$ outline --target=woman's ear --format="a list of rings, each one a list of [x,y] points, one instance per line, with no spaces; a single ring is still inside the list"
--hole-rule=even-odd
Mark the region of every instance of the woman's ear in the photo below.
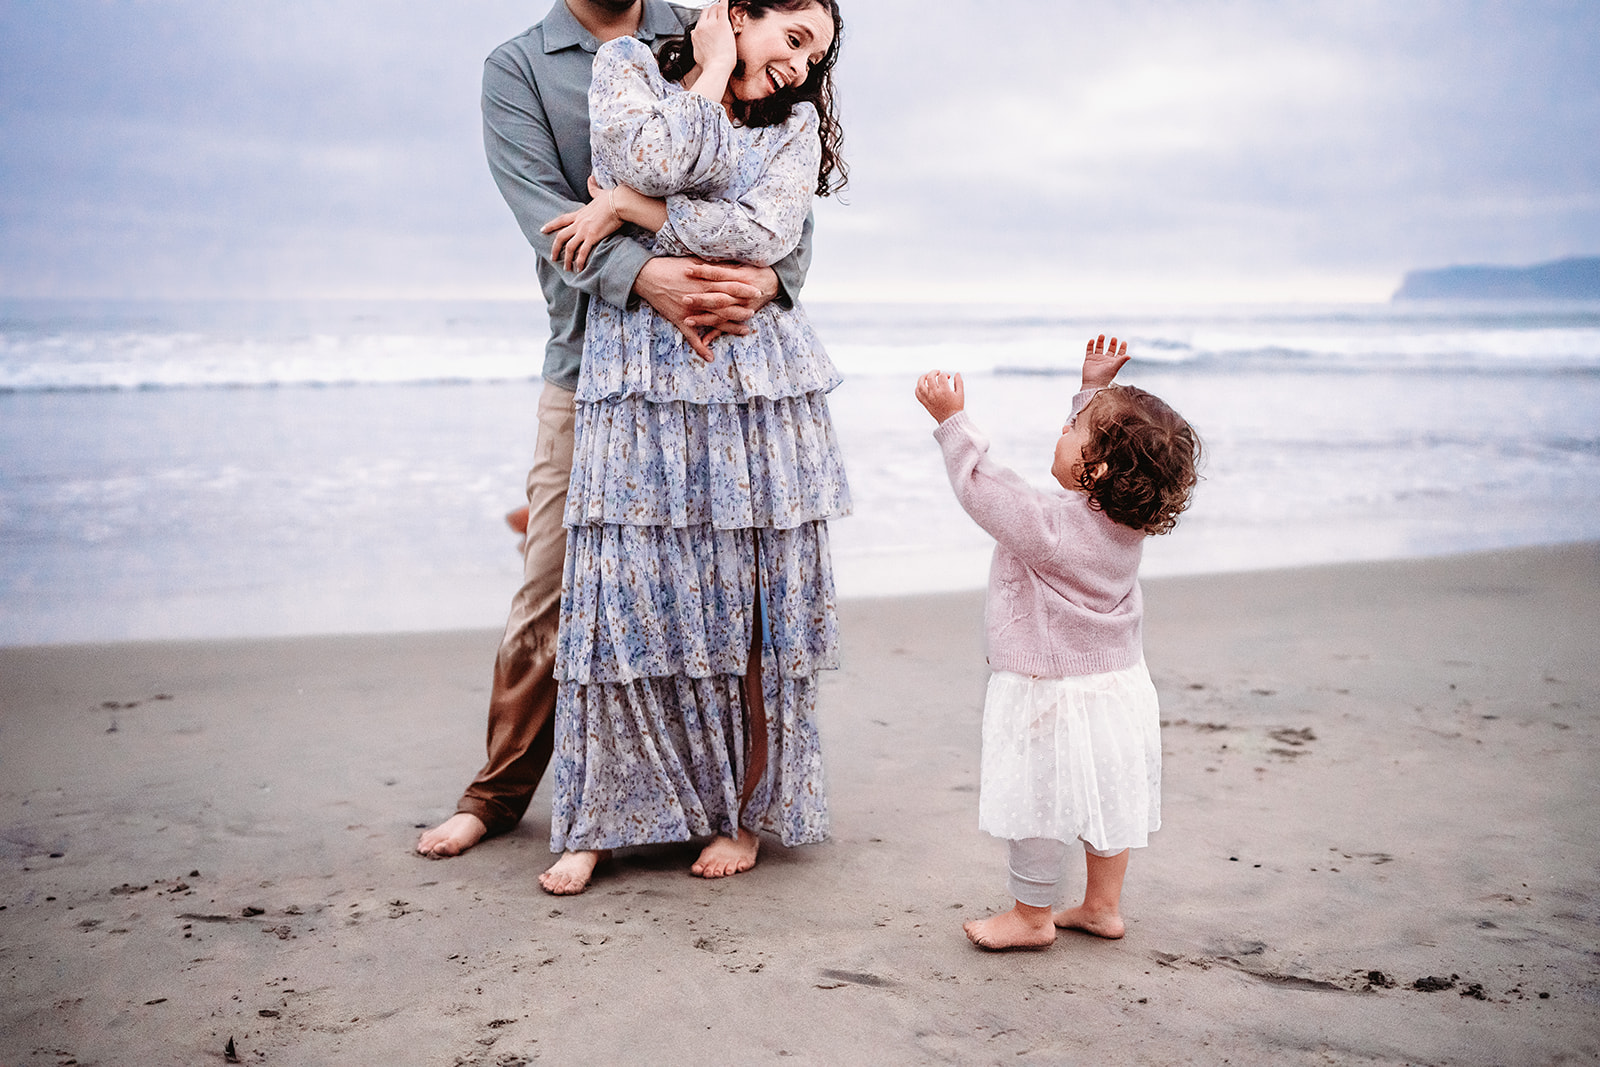
[[[729,22],[732,29],[736,36],[740,33],[745,23],[748,16],[748,11],[744,8],[730,5],[729,14]]]

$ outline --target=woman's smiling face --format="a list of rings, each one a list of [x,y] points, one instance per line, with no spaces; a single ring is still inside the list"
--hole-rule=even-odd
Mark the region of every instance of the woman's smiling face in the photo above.
[[[728,86],[735,97],[746,102],[762,99],[782,89],[801,85],[809,75],[811,65],[824,59],[832,43],[834,31],[832,18],[826,6],[814,4],[795,11],[773,8],[763,17],[756,17],[742,8],[732,8],[730,21],[737,34],[738,64]]]

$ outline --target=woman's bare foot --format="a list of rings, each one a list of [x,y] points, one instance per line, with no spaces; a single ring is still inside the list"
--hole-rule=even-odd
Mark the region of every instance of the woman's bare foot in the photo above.
[[[1065,929],[1075,929],[1107,939],[1118,939],[1124,936],[1125,925],[1118,911],[1091,910],[1087,905],[1080,905],[1055,913],[1053,920],[1054,926]]]
[[[962,926],[972,944],[987,950],[1028,949],[1046,948],[1056,939],[1056,928],[1051,922],[1051,909],[1034,907],[1017,901],[1012,909],[987,919],[969,921]]]
[[[587,888],[597,864],[610,857],[610,850],[565,851],[554,864],[539,876],[539,883],[544,890],[555,895],[577,895]]]
[[[705,847],[697,860],[691,867],[691,873],[704,878],[717,878],[726,877],[752,869],[756,864],[760,838],[755,831],[743,828],[736,839],[718,835]]]
[[[416,846],[417,853],[431,859],[455,857],[470,849],[483,839],[487,832],[486,826],[477,816],[463,812],[454,815],[441,824],[421,835]]]

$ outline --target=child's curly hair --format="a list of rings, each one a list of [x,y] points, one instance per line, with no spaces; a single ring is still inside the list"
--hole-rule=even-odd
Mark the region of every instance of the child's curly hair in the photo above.
[[[1119,524],[1153,535],[1169,533],[1189,504],[1197,480],[1202,441],[1188,423],[1159,398],[1134,386],[1113,386],[1096,395],[1080,417],[1091,418],[1088,436],[1075,485],[1089,495],[1091,505]]]

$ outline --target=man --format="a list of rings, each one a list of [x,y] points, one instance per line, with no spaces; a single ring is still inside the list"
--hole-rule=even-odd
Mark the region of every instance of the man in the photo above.
[[[617,233],[596,246],[583,270],[568,272],[550,261],[551,236],[540,231],[546,222],[586,202],[590,160],[587,96],[595,50],[605,41],[632,34],[652,46],[658,38],[683,34],[699,12],[657,0],[558,0],[542,22],[497,49],[486,61],[483,86],[484,139],[490,168],[525,237],[538,254],[538,271],[552,329],[543,369],[535,461],[528,477],[529,520],[524,549],[524,583],[515,595],[495,666],[488,718],[487,761],[458,803],[456,814],[420,836],[416,851],[432,858],[455,857],[488,836],[511,830],[522,817],[553,753],[556,688],[553,670],[566,535],[562,520],[574,449],[574,404],[589,300],[596,297],[620,306],[642,299],[678,328],[701,356],[710,360],[709,339],[719,333],[748,334],[745,322],[773,298],[789,304],[803,283],[810,256],[810,220],[797,250],[773,268],[707,264],[693,259],[654,257],[638,243]],[[692,869],[704,874],[734,873],[733,863],[711,862],[720,838]]]

